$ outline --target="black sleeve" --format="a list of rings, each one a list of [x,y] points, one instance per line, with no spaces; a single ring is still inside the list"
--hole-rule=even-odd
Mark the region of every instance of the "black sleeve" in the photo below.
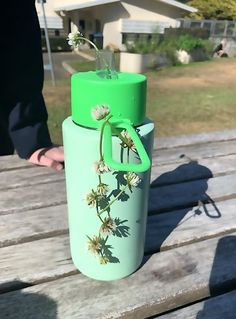
[[[0,55],[2,63],[1,69],[1,76],[2,78],[0,88],[0,107],[4,108],[9,117],[9,134],[16,150],[21,158],[27,158],[36,150],[40,148],[47,147],[52,145],[47,125],[47,121],[48,117],[47,112],[42,94],[44,75],[42,54],[41,47],[41,37],[39,23],[35,7],[34,1],[30,0],[19,1],[13,0],[13,7],[11,1],[2,3],[5,9],[3,17],[0,20],[0,26],[2,31],[8,25],[7,35],[9,35],[4,45],[0,44]]]

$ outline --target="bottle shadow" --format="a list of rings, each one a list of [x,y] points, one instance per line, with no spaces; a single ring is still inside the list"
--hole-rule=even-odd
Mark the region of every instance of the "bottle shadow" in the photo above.
[[[214,201],[207,193],[208,185],[208,179],[213,177],[211,170],[205,166],[201,165],[196,161],[190,160],[189,163],[182,164],[173,170],[160,175],[157,179],[152,182],[151,187],[154,188],[154,199],[158,206],[161,206],[161,210],[165,212],[165,207],[167,207],[167,213],[162,213],[158,215],[151,214],[148,218],[146,237],[146,253],[148,254],[160,251],[161,247],[163,243],[178,225],[197,215],[205,214],[210,218],[220,218],[221,214]],[[193,214],[183,221],[185,215],[191,211]],[[209,210],[206,204],[210,204],[213,209]],[[176,212],[170,217],[171,212],[178,210],[178,213]]]
[[[236,304],[236,292],[229,292],[235,290],[236,284],[236,236],[229,235],[219,239],[216,250],[209,281],[209,293],[211,297],[218,296],[212,299],[211,298],[205,301],[204,304],[203,309],[197,313],[196,319],[207,319],[211,318],[218,319],[230,319],[235,318]]]
[[[4,285],[0,285],[1,296],[0,299],[0,319],[14,319],[18,318],[31,319],[57,319],[57,303],[51,298],[45,295],[37,293],[26,292],[23,290],[14,290],[22,288],[29,286],[27,284],[16,280],[17,281],[5,283]]]

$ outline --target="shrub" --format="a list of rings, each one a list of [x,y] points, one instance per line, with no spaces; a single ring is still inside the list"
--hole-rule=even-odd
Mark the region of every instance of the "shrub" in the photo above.
[[[186,35],[187,34],[197,38],[206,39],[208,39],[210,36],[210,30],[205,28],[166,28],[165,30],[164,37],[171,38],[169,37],[177,38],[182,35]]]
[[[139,53],[141,54],[154,53],[158,51],[160,41],[161,37],[159,34],[154,33],[154,34],[142,38],[141,36],[139,39],[131,41],[127,41],[125,45],[126,47],[127,52],[132,53]]]
[[[184,50],[190,53],[197,49],[203,49],[204,47],[204,42],[201,38],[197,38],[192,36],[188,34],[186,34],[178,37],[175,42],[177,51],[178,50]]]

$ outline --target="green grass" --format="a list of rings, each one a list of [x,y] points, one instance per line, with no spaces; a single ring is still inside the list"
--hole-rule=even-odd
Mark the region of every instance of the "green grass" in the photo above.
[[[236,129],[236,104],[235,75],[233,70],[236,69],[236,59],[222,59],[205,62],[195,63],[185,66],[172,67],[164,69],[160,71],[151,71],[146,74],[148,81],[147,104],[147,115],[156,123],[156,136],[169,136],[204,132],[217,130],[232,129]],[[49,128],[53,139],[55,143],[61,143],[61,125],[63,120],[70,115],[70,78],[58,82],[56,87],[52,87],[50,82],[45,82],[44,93],[49,115]],[[71,63],[71,66],[80,71],[84,71],[94,69],[94,62],[88,62],[86,63]]]

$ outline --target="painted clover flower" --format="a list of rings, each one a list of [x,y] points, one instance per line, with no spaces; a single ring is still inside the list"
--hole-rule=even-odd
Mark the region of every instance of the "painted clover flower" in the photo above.
[[[93,190],[91,192],[86,195],[86,201],[88,205],[89,206],[93,208],[96,207],[96,206],[98,202],[100,198],[101,200],[101,196],[98,193]]]
[[[136,148],[134,143],[129,134],[127,130],[123,130],[121,133],[121,135],[123,139],[122,143],[120,144],[124,147],[127,147],[131,149],[132,151],[136,152]]]
[[[109,236],[110,235],[115,231],[117,226],[114,220],[110,217],[105,217],[105,218],[102,225],[101,225],[100,229],[100,233],[105,236]]]
[[[141,180],[138,175],[133,172],[128,172],[128,173],[124,175],[124,179],[126,180],[129,187],[137,187],[141,181]]]
[[[100,264],[103,265],[108,263],[109,262],[109,258],[105,256],[100,256],[99,259]]]
[[[99,255],[102,247],[101,242],[101,237],[99,236],[93,236],[92,238],[88,237],[89,241],[88,242],[88,251],[89,251],[94,254]]]
[[[108,185],[104,183],[100,183],[97,187],[97,193],[102,196],[104,196],[108,193],[109,189]]]
[[[101,160],[99,161],[94,162],[94,169],[96,173],[96,174],[100,175],[104,173],[110,172],[111,171],[109,167],[106,165],[104,161]]]
[[[109,119],[113,116],[112,115],[108,106],[104,105],[98,105],[91,110],[91,116],[97,121],[104,119],[100,128],[99,155],[100,155],[99,160],[93,163],[93,167],[97,176],[97,185],[87,194],[86,199],[88,205],[96,209],[96,214],[99,220],[99,224],[97,228],[97,234],[92,237],[87,236],[89,240],[88,243],[88,250],[96,256],[100,265],[104,265],[115,262],[119,262],[118,258],[114,256],[112,250],[114,249],[109,242],[113,236],[122,237],[129,237],[129,227],[123,224],[128,221],[117,218],[113,218],[112,213],[112,206],[116,201],[121,200],[122,195],[125,199],[123,200],[128,200],[129,196],[126,193],[127,187],[132,194],[132,188],[138,186],[141,181],[140,177],[133,172],[127,172],[125,175],[122,171],[122,176],[126,180],[120,183],[118,178],[115,182],[115,186],[117,183],[117,189],[113,190],[108,196],[109,186],[103,181],[108,177],[108,179],[114,175],[118,174],[120,172],[114,172],[114,174],[108,174],[109,176],[101,176],[105,173],[109,173],[111,169],[104,161],[104,147],[103,149],[104,130],[106,125],[110,125],[114,132],[120,140],[120,148],[127,148],[127,162],[129,162],[129,149],[137,153],[136,148],[132,139],[128,132],[124,130],[120,133]]]
[[[99,121],[100,120],[105,118],[110,112],[110,110],[108,106],[104,105],[98,105],[98,106],[92,109],[91,114],[94,119]]]

